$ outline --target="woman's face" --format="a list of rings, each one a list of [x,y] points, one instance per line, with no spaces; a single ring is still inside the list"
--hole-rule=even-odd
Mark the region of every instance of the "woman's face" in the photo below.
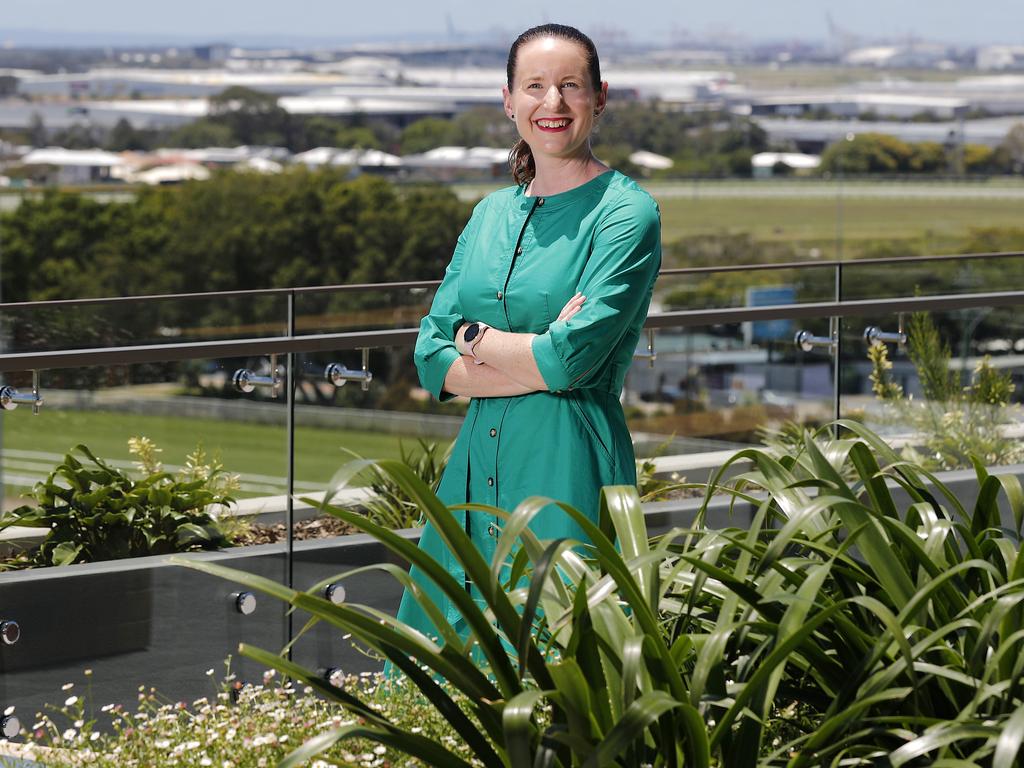
[[[535,157],[546,155],[554,158],[569,159],[589,155],[589,139],[595,120],[595,113],[603,110],[606,101],[607,83],[601,83],[597,91],[590,79],[585,50],[577,43],[554,37],[545,37],[525,43],[518,51],[512,87],[505,87],[503,91],[506,114],[514,118],[519,133],[530,147]]]

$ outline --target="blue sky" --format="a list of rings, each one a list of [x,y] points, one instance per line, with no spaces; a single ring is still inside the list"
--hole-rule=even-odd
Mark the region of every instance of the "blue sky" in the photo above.
[[[364,38],[416,36],[445,40],[450,19],[455,31],[503,39],[530,25],[547,21],[569,22],[587,31],[623,30],[633,40],[665,43],[685,32],[698,36],[713,32],[733,34],[751,39],[827,38],[826,11],[847,30],[871,39],[905,39],[908,35],[951,42],[1024,44],[1024,0],[820,0],[722,0],[695,2],[688,0],[629,0],[613,3],[600,0],[562,0],[557,3],[514,0],[497,3],[480,0],[318,0],[178,0],[154,3],[141,0],[4,0],[0,20],[0,39],[20,40],[18,32],[30,29],[67,40],[69,35],[107,33],[117,43],[125,36],[164,41],[171,39],[198,42],[220,39],[284,36],[343,41]]]

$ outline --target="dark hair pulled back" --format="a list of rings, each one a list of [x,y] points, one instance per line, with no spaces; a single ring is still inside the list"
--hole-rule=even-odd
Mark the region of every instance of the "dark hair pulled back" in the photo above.
[[[586,35],[572,26],[557,24],[545,24],[530,28],[517,37],[510,48],[507,63],[507,84],[510,91],[513,87],[514,76],[520,48],[527,43],[540,38],[554,37],[578,44],[585,52],[591,84],[596,91],[600,91],[601,79],[599,57],[593,41]],[[536,167],[530,146],[520,138],[512,148],[509,155],[509,164],[516,184],[523,185],[528,184],[535,176]]]

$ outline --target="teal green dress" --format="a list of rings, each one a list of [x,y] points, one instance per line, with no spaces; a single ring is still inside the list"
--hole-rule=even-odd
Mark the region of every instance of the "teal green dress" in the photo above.
[[[612,170],[570,191],[547,197],[528,197],[522,187],[503,188],[478,203],[458,242],[428,315],[422,319],[414,357],[422,385],[441,401],[453,397],[442,388],[448,369],[459,356],[452,341],[461,323],[478,320],[500,330],[537,334],[531,349],[548,390],[514,397],[473,398],[439,487],[438,495],[445,504],[483,503],[511,511],[526,497],[540,495],[567,502],[597,521],[600,487],[637,482],[634,453],[619,397],[645,319],[661,260],[660,215],[655,201],[631,179]],[[481,513],[455,510],[456,515],[488,562],[494,551],[501,519]],[[568,537],[585,540],[581,529],[558,507],[551,506],[537,514],[530,527],[541,540]],[[431,526],[426,525],[419,544],[462,582],[464,573]],[[407,592],[397,617],[428,635],[438,634],[429,618]],[[413,569],[412,574],[458,630],[461,616],[430,580]],[[568,321],[555,321],[560,310],[578,290],[587,298],[580,312]]]

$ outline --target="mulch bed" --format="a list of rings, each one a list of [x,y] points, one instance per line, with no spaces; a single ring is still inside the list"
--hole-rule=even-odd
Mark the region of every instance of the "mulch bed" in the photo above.
[[[293,539],[298,541],[346,535],[360,532],[352,526],[332,516],[322,516],[315,518],[299,521],[293,524]],[[283,523],[269,524],[251,523],[244,533],[234,538],[235,546],[241,546],[276,543],[284,540],[286,536],[286,527]]]

